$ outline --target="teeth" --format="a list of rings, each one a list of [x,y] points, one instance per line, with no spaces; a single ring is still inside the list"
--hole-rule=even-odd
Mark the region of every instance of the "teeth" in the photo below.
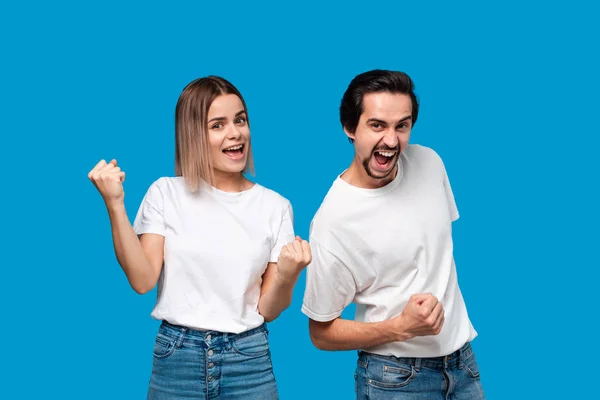
[[[383,156],[388,157],[388,158],[393,156],[394,154],[394,152],[386,152],[378,151],[379,154]]]
[[[238,145],[236,146],[231,147],[229,148],[224,149],[226,150],[233,150],[231,151],[237,150],[242,148],[242,145]]]

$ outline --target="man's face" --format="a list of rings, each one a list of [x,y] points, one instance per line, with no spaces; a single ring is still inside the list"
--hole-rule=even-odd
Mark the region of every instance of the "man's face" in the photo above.
[[[356,159],[363,167],[366,173],[375,186],[380,186],[392,180],[400,153],[407,147],[412,127],[412,104],[409,95],[396,93],[383,92],[379,93],[370,93],[363,96],[363,111],[354,134],[346,130],[346,134],[354,141]]]

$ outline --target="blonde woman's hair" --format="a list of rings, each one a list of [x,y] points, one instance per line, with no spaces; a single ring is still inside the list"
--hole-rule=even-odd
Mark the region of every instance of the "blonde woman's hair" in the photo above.
[[[220,95],[233,94],[238,96],[246,113],[246,119],[249,128],[249,121],[246,103],[238,89],[225,79],[217,76],[209,76],[194,80],[184,88],[177,102],[175,114],[175,145],[176,149],[175,164],[176,176],[183,176],[189,190],[195,192],[199,189],[200,179],[214,186],[215,181],[208,134],[207,118],[209,109],[213,101]],[[254,166],[250,141],[247,145],[247,161],[243,173],[254,173]]]

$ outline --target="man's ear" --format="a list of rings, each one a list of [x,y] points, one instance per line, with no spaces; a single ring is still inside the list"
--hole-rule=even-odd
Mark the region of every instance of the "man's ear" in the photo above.
[[[344,131],[346,135],[352,143],[355,139],[355,133],[350,132],[346,127],[344,127]]]

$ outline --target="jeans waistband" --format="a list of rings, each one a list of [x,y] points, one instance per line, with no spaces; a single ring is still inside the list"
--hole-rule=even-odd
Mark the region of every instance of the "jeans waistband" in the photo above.
[[[373,357],[388,359],[400,363],[409,364],[418,368],[421,367],[426,367],[438,369],[460,366],[460,361],[467,359],[472,356],[473,351],[470,342],[466,342],[461,348],[450,354],[445,356],[435,357],[413,358],[415,357],[400,357],[381,355],[363,351],[359,351],[359,359],[366,361],[366,358]]]
[[[240,338],[248,336],[264,331],[268,331],[265,322],[259,326],[240,333],[233,333],[208,330],[207,331],[194,329],[183,326],[172,324],[164,320],[161,323],[161,329],[164,334],[175,336],[187,337],[191,339],[205,340],[208,337],[216,339],[221,338],[225,339]]]

